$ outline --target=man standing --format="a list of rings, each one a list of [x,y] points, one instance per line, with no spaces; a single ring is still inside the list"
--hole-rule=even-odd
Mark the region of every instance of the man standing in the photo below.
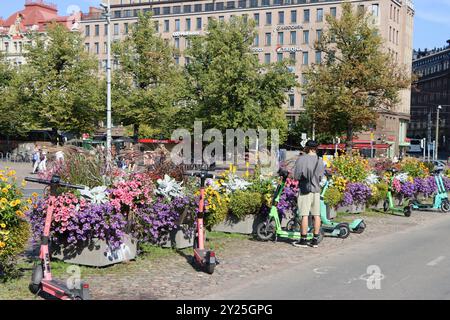
[[[320,213],[320,182],[324,174],[324,166],[323,161],[317,154],[318,143],[310,139],[305,146],[305,154],[299,157],[295,164],[294,173],[294,179],[299,181],[298,209],[301,217],[301,237],[300,241],[294,242],[294,246],[307,247],[308,219],[311,214],[314,218],[314,236],[311,242],[311,247],[317,247],[319,240],[321,224]]]

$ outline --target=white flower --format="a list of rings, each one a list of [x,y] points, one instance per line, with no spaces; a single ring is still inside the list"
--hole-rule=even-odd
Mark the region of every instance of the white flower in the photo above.
[[[163,179],[158,179],[157,182],[158,186],[155,190],[155,194],[163,196],[167,198],[172,198],[176,197],[183,196],[183,189],[182,184],[183,182],[178,183],[177,181],[166,174]]]
[[[226,191],[226,193],[231,193],[235,191],[242,190],[246,190],[251,184],[251,183],[245,180],[234,175],[230,174],[228,177],[227,181],[226,181],[222,183],[223,187],[225,187]]]
[[[87,198],[93,203],[98,204],[102,204],[108,202],[108,196],[106,191],[107,187],[105,186],[99,186],[91,189],[87,187],[85,189],[81,190],[80,191],[81,195]]]
[[[402,183],[404,183],[408,181],[408,173],[404,172],[405,173],[400,173],[395,176],[395,178],[401,182]]]
[[[369,174],[367,178],[365,180],[366,184],[371,185],[377,184],[379,182],[379,178],[376,174],[370,173],[372,174]]]

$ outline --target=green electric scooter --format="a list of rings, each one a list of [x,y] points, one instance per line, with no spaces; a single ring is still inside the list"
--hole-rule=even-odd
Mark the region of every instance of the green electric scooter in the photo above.
[[[299,240],[301,237],[301,231],[288,230],[287,228],[282,228],[280,216],[277,207],[279,201],[287,180],[289,174],[287,170],[280,169],[278,173],[282,179],[280,183],[277,187],[274,193],[272,200],[272,205],[268,217],[265,221],[258,224],[256,233],[258,239],[264,241],[273,240],[277,241],[279,238],[295,240]],[[313,228],[310,224],[306,239],[311,240],[313,237]],[[319,244],[323,239],[324,233],[322,227],[320,231]]]
[[[324,198],[325,194],[328,189],[329,185],[329,179],[327,179],[321,193],[321,215],[322,227],[326,235],[328,235],[340,238],[347,238],[351,232],[360,234],[366,229],[366,225],[363,219],[354,219],[351,223],[341,222],[336,222],[332,221],[329,212],[325,203]],[[326,173],[327,177],[330,176]]]
[[[450,202],[442,177],[442,170],[437,170],[433,173],[437,187],[437,192],[434,196],[433,203],[427,204],[429,203],[422,203],[416,199],[412,200],[411,202],[413,209],[421,211],[427,211],[440,210],[443,212],[450,212]]]
[[[394,174],[398,171],[394,169],[389,169],[388,171],[392,173],[391,178],[390,176],[390,181],[386,198],[383,204],[384,213],[389,211],[392,213],[397,214],[402,213],[405,217],[410,217],[412,212],[413,207],[412,203],[407,204],[409,205],[404,206],[400,205],[401,206],[395,206],[394,203],[392,192],[393,192],[393,188]]]

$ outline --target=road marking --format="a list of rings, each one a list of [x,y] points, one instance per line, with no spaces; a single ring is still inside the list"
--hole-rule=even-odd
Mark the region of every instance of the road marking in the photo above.
[[[335,269],[335,267],[321,267],[313,269],[313,272],[317,274],[328,274],[329,269]]]
[[[439,256],[439,257],[427,263],[427,266],[435,266],[440,262],[445,259],[445,256]]]
[[[397,282],[392,285],[392,287],[395,287],[396,286],[405,280],[411,277],[412,276],[405,276],[407,277],[403,278]]]

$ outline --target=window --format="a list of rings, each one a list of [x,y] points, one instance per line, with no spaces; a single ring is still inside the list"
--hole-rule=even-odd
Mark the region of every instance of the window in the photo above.
[[[192,6],[190,5],[184,5],[183,8],[183,12],[186,13],[191,13],[191,10]]]
[[[180,31],[180,19],[175,19],[175,31]]]
[[[270,46],[271,44],[271,33],[265,33],[265,44],[266,46]]]
[[[129,33],[129,24],[128,23],[124,23],[124,33],[127,34]]]
[[[304,30],[303,33],[303,43],[305,44],[309,44],[309,30]]]
[[[104,42],[104,51],[103,51],[105,54],[108,53],[108,49],[107,42]]]
[[[270,6],[270,0],[262,0],[262,6]]]
[[[289,94],[289,108],[294,108],[295,104],[295,95],[293,94]]]
[[[85,43],[85,51],[88,52],[90,51],[90,45],[89,43]],[[5,43],[5,51],[8,52],[9,44],[7,43]]]
[[[296,10],[292,10],[291,13],[291,23],[293,24],[297,23],[297,12]]]
[[[220,22],[224,22],[224,16],[219,16],[219,20]]]
[[[94,45],[94,50],[95,54],[99,54],[99,44],[97,41]]]
[[[186,31],[190,31],[191,29],[191,20],[190,18],[186,18],[186,24],[185,22]]]
[[[209,3],[205,4],[205,11],[213,11],[214,9],[214,3]]]
[[[280,24],[280,25],[284,24],[284,13],[285,12],[282,11],[278,12],[278,24]]]
[[[322,30],[320,29],[319,28],[316,32],[316,39],[318,42],[321,38],[322,34]]]
[[[254,15],[254,19],[257,27],[258,25],[259,27],[259,16],[260,18],[259,13],[255,13]]]
[[[269,64],[271,59],[270,54],[271,53],[265,53],[264,58],[264,62],[267,64]]]
[[[309,9],[305,9],[303,13],[304,13],[303,20],[303,22],[307,23],[310,22],[310,11]]]
[[[185,46],[186,48],[190,48],[191,47],[191,43],[190,39],[186,38],[185,41]]]
[[[321,63],[322,58],[321,57],[321,51],[316,51],[315,54],[315,63],[317,64]]]
[[[234,9],[235,7],[235,3],[234,1],[230,1],[228,2],[227,3],[227,9]]]
[[[115,36],[119,35],[119,24],[114,24],[114,34]]]
[[[277,62],[282,62],[283,58],[283,54],[284,53],[280,52],[278,53],[277,54]]]
[[[185,65],[189,65],[190,63],[190,58],[189,57],[185,57]]]
[[[309,56],[308,52],[303,52],[303,59],[302,64],[304,65],[308,65],[309,63]]]
[[[250,0],[250,7],[252,7],[253,8],[258,6],[258,0]]]
[[[238,3],[238,8],[246,8],[246,0],[239,0]]]
[[[201,12],[202,10],[202,4],[195,4],[194,7],[194,11],[197,12]]]
[[[331,7],[330,10],[330,15],[334,17],[336,17],[336,7]]]
[[[175,48],[178,49],[180,48],[180,38],[175,38],[174,40]]]
[[[306,105],[306,96],[307,98],[306,94],[301,94],[301,105],[304,106]]]
[[[282,45],[284,44],[284,33],[282,32],[278,32],[277,43],[277,44]]]
[[[104,35],[108,35],[108,27],[105,23],[104,30]]]
[[[291,61],[291,63],[295,64],[296,60],[296,53],[297,52],[293,51],[289,53],[289,58]]]
[[[131,17],[132,15],[132,11],[130,10],[125,10],[124,12],[124,16],[127,17]]]
[[[160,15],[160,8],[159,7],[157,8],[153,8],[153,11],[154,15]]]
[[[283,1],[281,0],[273,0],[273,4],[276,5],[282,5],[283,3]]]
[[[257,34],[254,39],[254,43],[253,43],[255,47],[259,46],[259,34]]]
[[[298,42],[296,40],[297,38],[297,32],[295,31],[291,31],[290,34],[290,44],[294,45]]]
[[[164,20],[164,32],[169,32],[169,20]]]
[[[316,14],[316,21],[318,22],[322,22],[323,20],[323,9],[317,9]]]
[[[85,35],[86,37],[90,36],[90,27],[91,26],[87,25],[85,27]]]
[[[220,2],[216,3],[216,10],[224,10],[224,4],[223,2]]]
[[[163,14],[170,14],[170,7],[163,7]]]
[[[121,18],[121,11],[114,11],[114,18]]]
[[[181,6],[174,6],[173,9],[173,14],[177,14],[181,13]]]
[[[202,28],[202,18],[197,18],[196,21],[196,28],[197,30],[201,30]]]
[[[371,8],[371,12],[373,16],[378,17],[379,15],[379,4],[372,4]]]
[[[100,32],[100,26],[99,25],[95,25],[95,36],[99,36]]]
[[[154,25],[156,33],[157,32],[159,32],[159,22],[158,21],[154,21]]]
[[[179,56],[175,56],[174,58],[175,60],[175,62],[178,66],[179,62]]]
[[[266,15],[266,25],[271,25],[272,23],[272,14],[269,12],[267,12]]]

